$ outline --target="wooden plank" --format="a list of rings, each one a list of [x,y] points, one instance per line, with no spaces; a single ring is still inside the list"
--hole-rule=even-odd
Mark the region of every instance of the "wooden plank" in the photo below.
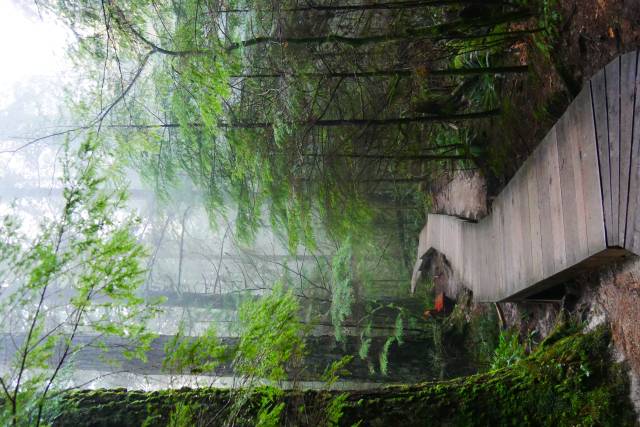
[[[478,243],[478,259],[481,264],[479,267],[478,287],[488,290],[490,295],[494,293],[493,287],[489,279],[489,275],[488,266],[489,260],[487,248],[490,243],[490,235],[486,220],[481,220],[478,224],[478,231],[477,235]]]
[[[461,232],[462,221],[458,220],[453,224],[452,231],[452,235],[450,238],[452,242],[453,249],[452,264],[456,266],[456,271],[459,271],[460,266],[462,261],[461,248],[460,244],[462,239]]]
[[[452,254],[451,261],[452,265],[456,265],[456,266],[460,265],[459,262],[460,259],[458,251],[459,249],[459,236],[460,232],[459,223],[455,222],[452,227],[452,233],[450,237],[452,249]]]
[[[499,247],[499,245],[496,234],[495,223],[492,216],[488,216],[486,219],[488,222],[488,227],[491,238],[490,245],[491,243],[490,251],[485,248],[489,261],[487,268],[488,270],[488,277],[489,283],[492,283],[492,287],[495,289],[493,293],[494,301],[500,294],[500,283],[501,281],[499,264],[497,259]]]
[[[449,241],[453,241],[453,231],[452,226],[455,222],[455,218],[446,218],[445,216],[445,220],[443,226],[443,240],[444,254],[450,264],[453,261],[451,251],[451,245],[449,245]]]
[[[469,244],[467,238],[468,238],[467,227],[469,226],[469,222],[460,224],[459,238],[461,242],[460,250],[462,259],[461,260],[460,265],[465,265],[469,261],[468,259],[470,251]],[[465,279],[465,282],[468,278],[468,273],[460,271],[460,277]],[[462,273],[465,273],[464,277]]]
[[[571,220],[563,221],[563,227],[565,246],[566,260],[568,265],[573,265],[579,260],[581,255],[580,240],[581,231],[578,226],[578,218],[582,217],[584,222],[583,213],[579,210],[576,198],[575,175],[573,160],[573,152],[578,150],[573,131],[572,108],[575,104],[575,101],[569,108],[556,125],[557,139],[558,164],[559,164],[561,214],[567,218],[571,218]],[[585,248],[586,246],[586,228],[585,226],[584,234]]]
[[[464,257],[464,244],[462,231],[463,223],[461,223],[458,228],[457,242],[458,248],[458,265],[463,265]]]
[[[503,284],[503,263],[501,230],[500,217],[500,206],[495,203],[495,200],[490,215],[492,221],[491,230],[492,234],[493,260],[493,266],[495,274],[496,291],[496,295],[502,294]]]
[[[637,98],[640,93],[640,73],[636,72],[635,85],[635,99],[633,123],[632,145],[631,154],[630,191],[629,205],[627,209],[627,232],[626,236],[625,247],[637,254],[640,246],[640,228],[637,223],[640,210],[640,191],[637,190],[640,188],[640,100]]]
[[[469,276],[469,284],[471,289],[477,289],[477,258],[478,254],[477,247],[476,231],[474,223],[468,223],[466,228],[467,232],[465,234],[469,241],[471,250],[469,256],[470,271],[468,272]]]
[[[550,151],[549,146],[553,143],[553,129],[545,138],[541,144],[539,156],[537,159],[536,170],[538,171],[537,178],[537,184],[539,196],[539,214],[541,241],[542,265],[544,276],[552,275],[555,271],[554,261],[553,238],[553,231],[551,221],[551,200],[549,194],[550,169],[548,166],[550,162]]]
[[[482,220],[486,222],[487,232],[489,236],[489,240],[488,244],[485,244],[484,251],[486,255],[487,263],[485,267],[487,286],[489,286],[493,289],[492,296],[494,301],[498,297],[500,290],[500,280],[498,262],[498,243],[496,237],[495,223],[493,217],[491,214]]]
[[[526,228],[528,228],[528,195],[526,191],[526,187],[523,180],[523,169],[521,168],[514,176],[511,182],[512,186],[513,202],[513,230],[515,267],[516,271],[515,280],[515,285],[518,289],[526,284],[528,271],[527,266],[528,260],[525,254],[526,245],[524,243],[528,241],[524,233],[525,225],[526,220]],[[525,218],[523,210],[526,206],[527,212],[527,217]]]
[[[470,236],[472,247],[471,259],[472,271],[470,271],[470,284],[472,285],[472,289],[477,288],[478,278],[478,261],[479,253],[478,248],[479,248],[477,236],[477,229],[476,224],[470,223],[468,228],[468,232]]]
[[[500,245],[497,235],[496,222],[492,212],[486,219],[488,222],[488,227],[491,238],[489,251],[486,249],[489,261],[487,268],[488,270],[488,279],[494,289],[492,300],[497,300],[501,294],[501,270],[499,261]]]
[[[521,262],[522,279],[519,286],[527,286],[535,282],[535,278],[533,272],[532,254],[530,242],[531,240],[531,225],[530,210],[529,206],[530,204],[527,179],[530,166],[526,165],[527,166],[518,172],[519,180],[518,192],[520,196],[519,201],[519,208],[521,221],[520,228],[520,234],[522,239],[520,244],[521,250],[520,252],[522,263]]]
[[[507,215],[506,194],[502,194],[503,197],[500,211],[501,215],[501,226],[501,235],[500,237],[502,241],[502,260],[503,268],[502,270],[503,276],[502,280],[503,284],[502,290],[502,294],[508,294],[509,268],[508,261],[508,255],[509,247],[507,237],[507,232],[508,220]]]
[[[515,176],[513,177],[509,183],[509,189],[507,203],[507,210],[506,214],[509,220],[508,223],[509,225],[506,231],[509,237],[509,249],[510,279],[508,285],[508,289],[509,293],[513,292],[518,287],[520,278],[520,266],[519,247],[521,243],[520,237],[518,232],[519,224],[519,220],[517,208],[517,194]]]
[[[581,109],[584,109],[584,103],[590,103],[590,96],[586,99],[582,96],[575,99],[572,106],[568,111],[569,117],[572,122],[569,135],[569,143],[574,182],[574,186],[575,192],[572,196],[575,198],[577,213],[575,220],[578,239],[577,256],[573,263],[577,263],[587,256],[588,250],[587,221],[585,207],[585,202],[583,186],[583,177],[581,159],[582,155],[580,141],[581,135],[576,122]],[[581,93],[588,93],[585,89]],[[594,167],[593,171],[598,170]],[[565,197],[568,195],[563,193]]]
[[[552,137],[549,147],[549,162],[547,165],[549,169],[549,185],[548,189],[549,193],[551,210],[549,218],[552,226],[553,258],[554,271],[561,271],[567,266],[566,255],[563,212],[562,205],[562,190],[561,186],[556,133],[555,127],[552,131]]]
[[[516,213],[514,207],[514,188],[511,182],[507,187],[507,191],[505,201],[505,233],[507,253],[506,254],[507,260],[507,280],[505,284],[507,293],[512,293],[516,287],[518,276],[518,262],[516,250],[519,243],[516,237],[515,229]]]
[[[633,133],[633,124],[635,93],[635,87],[637,60],[637,52],[632,52],[622,56],[621,61],[620,104],[620,192],[619,215],[619,238],[620,246],[625,246],[629,187],[630,181],[631,153]]]
[[[591,271],[596,268],[598,268],[607,263],[617,262],[625,258],[628,254],[625,249],[613,248],[609,248],[596,255],[590,257],[582,262],[543,280],[535,285],[523,290],[516,294],[511,295],[503,301],[519,301],[524,299],[531,295],[538,293],[554,285],[566,281],[579,274]]]
[[[487,226],[487,222],[483,219],[476,224],[477,247],[479,251],[477,255],[478,262],[477,266],[478,276],[475,289],[486,295],[485,298],[490,297],[494,294],[495,290],[489,280],[489,272],[487,266],[489,260],[487,248],[491,241],[490,242],[491,237]]]
[[[477,288],[477,260],[478,254],[477,235],[476,228],[473,224],[469,224],[468,231],[469,238],[471,247],[470,262],[471,268],[469,272],[470,276],[469,281],[470,286],[471,284],[472,289]]]
[[[445,244],[446,244],[445,238],[446,234],[446,230],[447,222],[445,217],[444,216],[440,216],[440,223],[438,227],[438,244],[439,250],[441,253],[446,255],[446,248]]]
[[[467,272],[468,278],[468,283],[469,287],[473,290],[476,284],[475,280],[476,272],[476,244],[474,224],[472,223],[465,223],[465,229],[464,236],[467,241],[467,245],[469,246],[468,257],[469,271]]]
[[[532,268],[531,275],[537,279],[541,280],[544,276],[542,260],[542,251],[540,226],[540,205],[537,179],[540,149],[536,149],[532,154],[529,160],[527,180],[527,188],[529,199],[529,214],[531,258]]]
[[[610,155],[611,199],[612,197],[612,224],[611,233],[608,234],[610,246],[620,246],[619,235],[619,215],[620,193],[620,57],[606,65],[605,71],[607,99],[608,135]]]
[[[610,155],[608,135],[607,103],[605,75],[604,70],[600,70],[591,80],[592,101],[593,105],[596,135],[597,149],[599,162],[601,187],[602,192],[606,239],[609,246],[612,246],[610,234],[613,228],[612,213],[612,195],[611,190]]]
[[[471,257],[473,249],[471,248],[470,234],[468,230],[467,231],[468,225],[466,222],[461,225],[461,231],[463,242],[462,251],[463,249],[463,263],[462,272],[461,276],[466,285],[471,286],[470,279]]]
[[[606,248],[607,244],[605,234],[603,203],[603,194],[601,186],[596,138],[592,98],[590,88],[586,87],[576,98],[576,106],[574,118],[574,128],[577,132],[577,140],[579,144],[582,196],[584,207],[587,241],[587,256],[600,252]]]
[[[493,227],[493,218],[489,215],[482,219],[482,221],[485,232],[485,239],[483,243],[483,249],[485,264],[483,267],[483,281],[482,286],[490,290],[491,299],[493,300],[499,291],[497,272],[497,266],[496,245]]]
[[[512,280],[513,265],[511,258],[511,246],[512,248],[511,237],[509,234],[510,228],[510,211],[509,207],[510,199],[510,188],[508,185],[502,190],[501,197],[502,197],[501,210],[502,217],[501,219],[503,255],[504,287],[503,292],[507,294]]]
[[[483,244],[486,244],[486,236],[484,236],[482,228],[482,223],[478,221],[473,228],[474,232],[475,245],[476,251],[475,264],[475,268],[476,276],[474,286],[474,290],[483,290],[486,292],[490,290],[484,288],[484,279],[483,264],[484,256],[486,251],[482,248]]]
[[[428,240],[426,246],[427,250],[431,248],[436,249],[434,250],[439,250],[439,248],[436,224],[438,220],[438,215],[429,215],[427,220],[428,234]]]
[[[463,246],[463,251],[464,257],[463,261],[464,269],[462,276],[466,284],[471,285],[470,281],[470,273],[469,268],[471,268],[471,257],[473,249],[471,247],[469,235],[467,228],[468,224],[463,223],[461,226],[461,232],[464,243]]]

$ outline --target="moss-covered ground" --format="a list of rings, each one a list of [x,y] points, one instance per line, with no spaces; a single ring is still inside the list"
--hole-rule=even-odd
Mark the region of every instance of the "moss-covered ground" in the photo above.
[[[623,366],[612,362],[610,355],[610,337],[607,329],[602,327],[588,333],[565,329],[552,335],[529,357],[510,367],[448,381],[389,387],[377,390],[351,392],[334,411],[343,412],[338,425],[352,425],[360,421],[362,425],[380,426],[401,425],[455,426],[542,425],[567,426],[636,426],[636,417],[629,402],[627,377]],[[60,403],[52,421],[55,426],[122,426],[167,425],[171,414],[177,406],[188,405],[192,408],[193,425],[225,425],[239,395],[237,390],[219,389],[187,389],[147,392],[120,390],[79,391],[68,393]],[[310,425],[329,418],[319,415],[319,408],[326,407],[332,396],[328,392],[312,391],[288,391],[282,397],[286,405],[280,416],[280,425]],[[260,390],[248,396],[242,416],[236,419],[235,425],[252,425],[265,392]]]

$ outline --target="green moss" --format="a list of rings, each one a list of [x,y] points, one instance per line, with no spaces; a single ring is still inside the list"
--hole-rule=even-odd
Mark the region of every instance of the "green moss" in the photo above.
[[[582,426],[635,425],[635,415],[629,402],[627,377],[623,366],[611,362],[609,355],[609,333],[604,327],[585,334],[566,328],[557,331],[527,358],[509,367],[449,381],[383,388],[378,390],[352,392],[340,401],[340,425],[351,425],[363,419],[365,425],[392,425],[401,419],[405,425],[462,426],[511,425],[523,426],[532,425]],[[209,425],[222,425],[234,391],[226,389],[186,389],[149,392],[120,390],[79,391],[68,393],[63,400],[62,413],[53,421],[56,426],[139,426],[147,420],[149,426],[167,426],[169,415],[179,402],[199,408],[199,418],[208,420]],[[305,407],[307,420],[311,408],[324,408],[333,397],[330,393],[308,391],[300,392],[286,392],[283,397],[285,404],[282,417],[286,425],[306,425],[298,408]],[[257,390],[247,403],[239,425],[251,425],[260,405],[263,391]]]
[[[413,396],[418,398],[417,402],[406,400],[407,404],[395,407],[390,399],[360,408],[357,412],[364,413],[379,405],[385,406],[384,418],[391,420],[402,412],[413,415],[408,422],[414,425],[567,425],[634,425],[634,415],[628,400],[628,387],[624,370],[618,365],[612,364],[608,355],[609,336],[604,328],[585,335],[577,333],[562,337],[560,333],[528,358],[511,367],[473,376],[435,384],[426,384],[414,387]],[[397,389],[398,394],[408,393]]]

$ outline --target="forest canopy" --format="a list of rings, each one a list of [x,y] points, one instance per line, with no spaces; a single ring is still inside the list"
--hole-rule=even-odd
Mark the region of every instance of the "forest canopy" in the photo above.
[[[70,133],[91,127],[110,135],[110,150],[142,172],[161,193],[187,175],[203,192],[203,201],[212,219],[233,209],[238,236],[252,238],[265,218],[274,229],[285,231],[291,250],[302,244],[315,246],[319,223],[337,239],[365,230],[373,218],[371,200],[398,198],[399,183],[412,181],[418,167],[423,175],[428,165],[471,160],[474,140],[455,124],[497,114],[499,105],[489,99],[469,97],[493,75],[527,71],[527,66],[509,64],[493,53],[527,32],[505,32],[505,25],[530,18],[530,9],[497,1],[502,6],[481,8],[468,1],[300,5],[294,2],[205,2],[193,0],[178,4],[151,2],[39,2],[40,6],[56,12],[73,30],[77,38],[74,54],[92,89],[76,103],[83,116],[83,125]],[[473,16],[474,6],[484,13]]]

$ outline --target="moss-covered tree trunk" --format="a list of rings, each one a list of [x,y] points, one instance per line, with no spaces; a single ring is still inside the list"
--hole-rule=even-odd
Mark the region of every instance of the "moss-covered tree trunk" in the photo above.
[[[448,426],[529,425],[601,425],[622,426],[635,424],[635,415],[628,399],[628,387],[624,370],[609,359],[609,333],[603,328],[593,332],[549,340],[530,358],[504,369],[443,382],[391,387],[368,391],[348,392],[342,404],[329,404],[340,393],[316,391],[288,391],[282,396],[286,408],[280,415],[280,425],[320,425],[327,420],[327,407],[334,418],[341,413],[338,425],[350,426],[357,422],[372,426],[411,425]],[[54,425],[76,427],[90,425],[113,426],[140,426],[148,417],[152,425],[165,425],[178,404],[192,407],[193,425],[225,425],[239,391],[224,389],[182,389],[153,392],[138,392],[122,390],[81,391],[67,394],[61,403]],[[235,425],[254,425],[256,413],[265,391],[255,391],[248,399]]]

